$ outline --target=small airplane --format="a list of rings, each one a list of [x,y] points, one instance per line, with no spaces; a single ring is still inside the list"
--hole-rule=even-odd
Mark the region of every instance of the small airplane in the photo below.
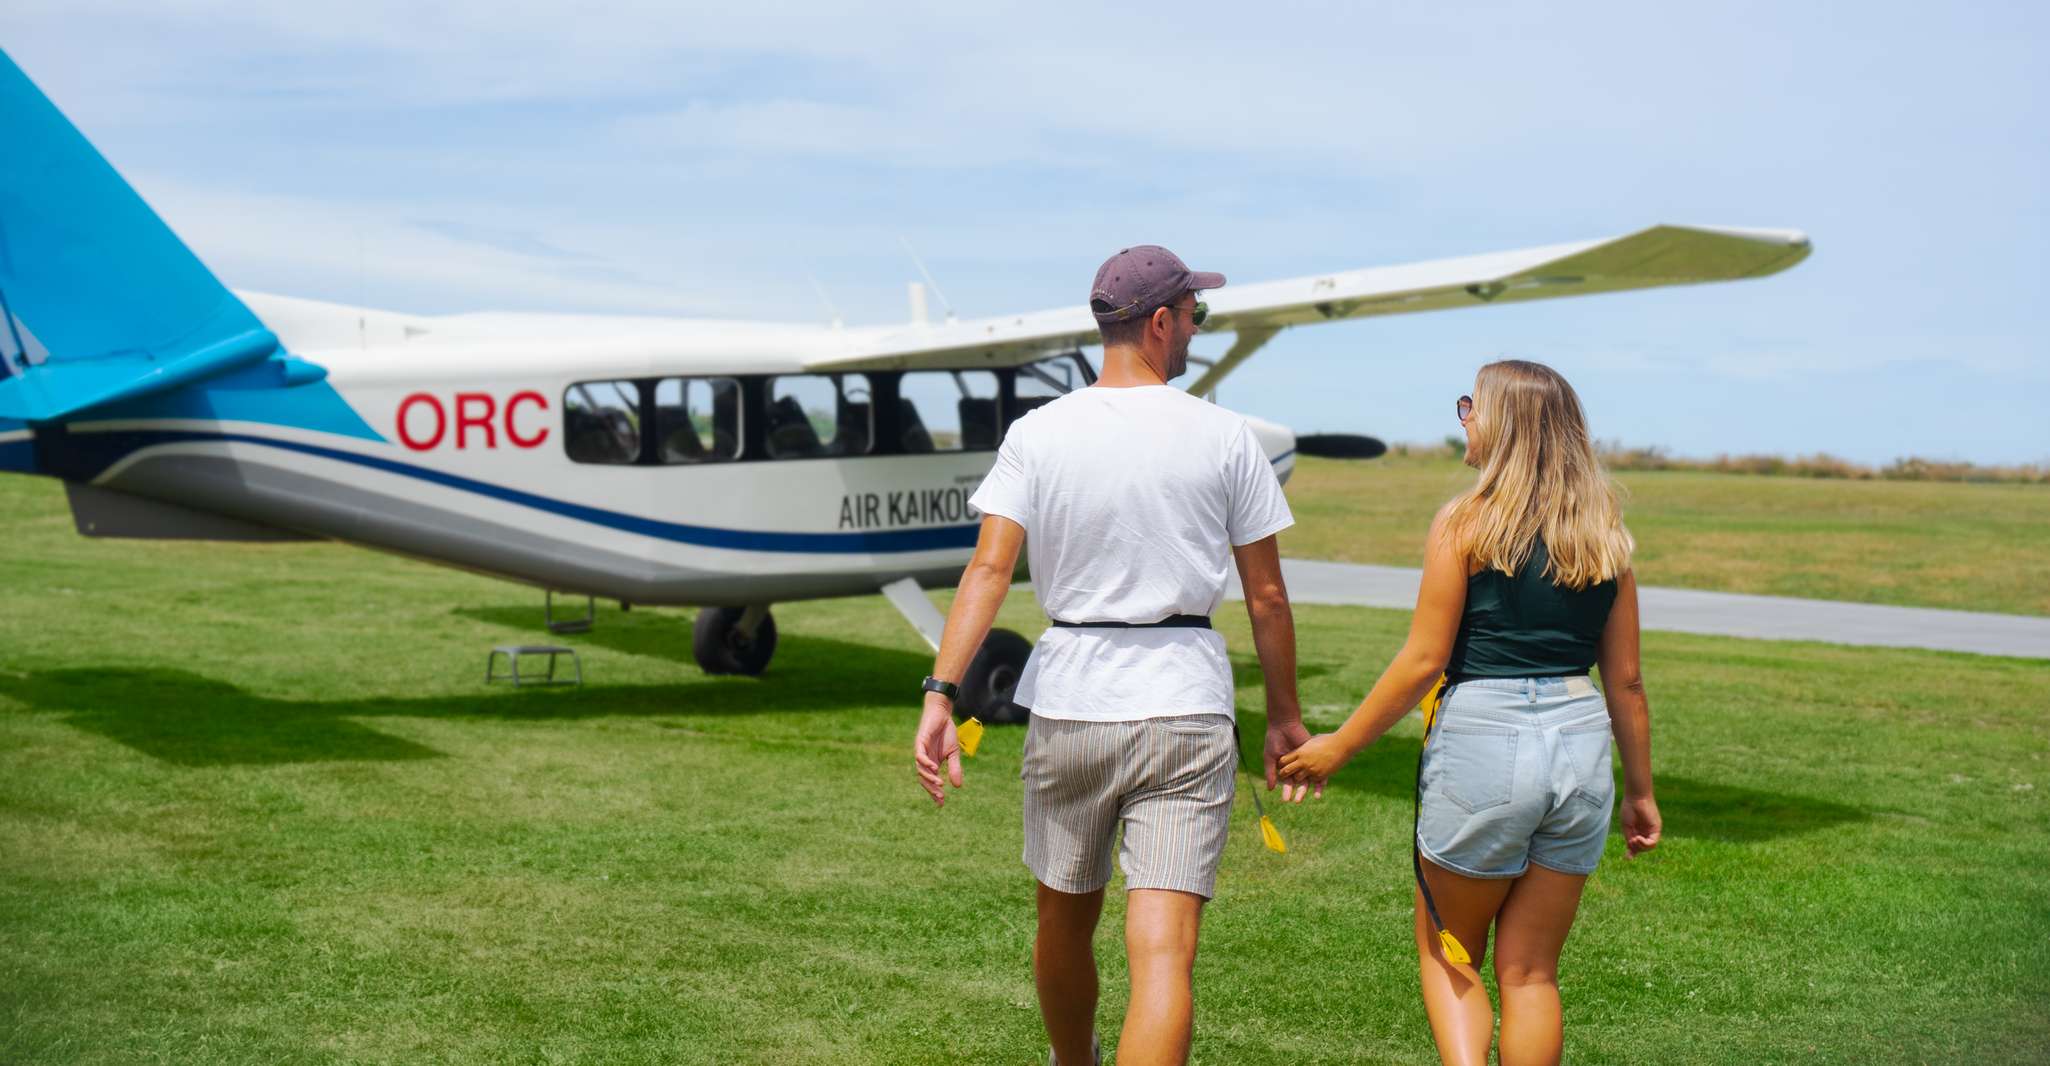
[[[708,673],[760,674],[776,649],[773,603],[882,592],[935,645],[943,620],[922,589],[955,584],[975,544],[979,517],[968,503],[1011,422],[1095,377],[1081,349],[1098,341],[1086,306],[939,323],[916,311],[907,325],[858,327],[534,313],[415,315],[226,289],[4,52],[0,52],[0,125],[8,151],[0,172],[0,470],[63,478],[77,529],[86,536],[247,540],[329,538],[527,584],[556,591],[637,604],[695,606],[694,657]],[[1226,287],[1208,295],[1207,332],[1233,334],[1233,343],[1189,388],[1203,396],[1284,328],[1332,321],[1772,275],[1807,257],[1810,241],[1793,231],[1656,226],[1623,237]],[[1010,696],[1031,644],[1016,632],[996,631],[963,681],[961,711],[991,721],[1020,720]],[[1285,484],[1299,444],[1288,428],[1248,418]],[[1372,454],[1369,437],[1322,442],[1335,454]]]

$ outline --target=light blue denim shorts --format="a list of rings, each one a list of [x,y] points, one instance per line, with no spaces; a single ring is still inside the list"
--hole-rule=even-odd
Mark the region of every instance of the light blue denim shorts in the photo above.
[[[1422,757],[1417,842],[1424,856],[1448,870],[1474,878],[1512,878],[1526,873],[1530,862],[1565,874],[1590,875],[1603,853],[1614,801],[1610,722],[1603,697],[1585,675],[1567,678],[1485,679],[1463,681],[1450,689]]]

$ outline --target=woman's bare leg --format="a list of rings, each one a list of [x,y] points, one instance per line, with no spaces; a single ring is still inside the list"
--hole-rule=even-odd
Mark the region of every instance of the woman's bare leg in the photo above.
[[[1495,968],[1501,997],[1500,1066],[1549,1066],[1561,1061],[1563,1025],[1557,981],[1557,963],[1576,914],[1586,877],[1556,872],[1533,864],[1526,873],[1515,881],[1501,907],[1496,927]]]
[[[1514,882],[1506,879],[1475,879],[1452,873],[1424,859],[1424,870],[1440,915],[1472,957],[1472,964],[1453,964],[1443,957],[1438,935],[1431,923],[1420,891],[1415,895],[1416,937],[1419,950],[1421,983],[1426,1009],[1442,1062],[1449,1066],[1486,1066],[1494,1028],[1492,1005],[1477,970],[1486,955],[1489,928]]]

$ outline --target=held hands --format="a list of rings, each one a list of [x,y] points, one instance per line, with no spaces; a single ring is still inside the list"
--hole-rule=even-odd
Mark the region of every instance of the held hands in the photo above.
[[[1284,781],[1295,782],[1299,789],[1313,784],[1321,797],[1323,784],[1357,753],[1335,733],[1327,733],[1310,738],[1281,759],[1280,774]]]
[[[942,767],[947,783],[956,789],[964,786],[960,747],[950,705],[944,697],[934,693],[928,693],[914,743],[914,758],[920,783],[938,807],[944,805],[945,793],[942,781]]]
[[[1641,796],[1627,796],[1622,804],[1621,821],[1629,857],[1634,858],[1638,853],[1652,849],[1658,844],[1662,830],[1662,820],[1653,795],[1646,794]]]
[[[1265,740],[1263,760],[1267,790],[1271,791],[1276,787],[1278,763],[1309,739],[1310,735],[1299,719],[1285,722],[1278,722],[1270,718]],[[1283,801],[1299,804],[1313,788],[1317,797],[1321,798],[1323,787],[1322,779],[1311,783],[1291,783],[1282,785]]]

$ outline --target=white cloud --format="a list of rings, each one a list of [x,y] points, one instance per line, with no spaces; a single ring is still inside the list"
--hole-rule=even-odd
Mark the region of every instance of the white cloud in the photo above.
[[[1714,57],[1616,50],[1597,65],[1579,61],[1630,25],[1602,13],[1567,17],[1537,5],[1379,10],[1328,5],[1192,6],[1148,15],[1094,4],[894,5],[888,13],[836,3],[703,7],[646,2],[607,5],[601,15],[549,3],[364,1],[344,6],[26,0],[2,17],[32,46],[51,39],[71,53],[36,71],[78,93],[119,97],[123,112],[137,118],[199,92],[249,107],[445,107],[523,101],[610,101],[608,113],[633,115],[626,128],[705,135],[711,144],[833,155],[902,149],[912,162],[1052,160],[1068,154],[1175,151],[1405,173],[1478,153],[1496,156],[1561,130],[1524,119],[1572,113],[1574,129],[1657,130],[1655,109],[1670,102],[1615,91],[1615,82],[1715,68]],[[1496,40],[1520,35],[1521,47],[1475,52],[1476,21]],[[1704,36],[1732,36],[1740,26],[1698,27]],[[90,26],[91,47],[77,47],[78,29]]]
[[[882,108],[808,100],[778,99],[727,103],[695,101],[678,110],[628,115],[611,123],[611,132],[628,144],[681,150],[709,155],[739,152],[797,156],[833,156],[887,161],[892,164],[954,165],[983,164],[1026,158],[1033,153],[1004,148],[1001,142],[972,134],[962,138],[911,115],[894,114]]]
[[[643,264],[601,254],[579,233],[474,232],[459,224],[406,222],[376,211],[327,201],[267,194],[225,193],[142,174],[134,184],[194,251],[229,285],[413,311],[434,312],[471,309],[610,310],[711,316],[721,311],[721,293],[679,283],[665,284]]]

